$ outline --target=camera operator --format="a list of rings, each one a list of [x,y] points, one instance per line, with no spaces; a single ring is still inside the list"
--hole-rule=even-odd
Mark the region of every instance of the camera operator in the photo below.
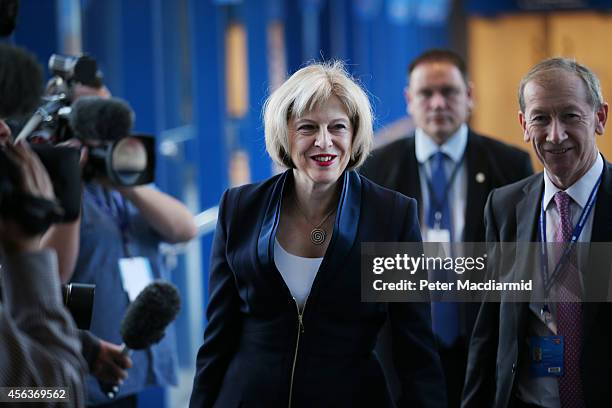
[[[70,406],[84,406],[84,393],[82,381],[86,368],[80,353],[81,347],[72,318],[62,303],[55,251],[38,249],[42,232],[33,233],[13,219],[0,217],[0,278],[2,282],[3,301],[0,306],[0,387],[69,387]],[[13,176],[19,180],[19,193],[50,202],[55,198],[49,176],[35,154],[23,143],[12,145],[6,141],[11,137],[4,121],[0,120],[0,141],[5,157],[17,171]]]
[[[118,345],[110,343],[96,337],[90,332],[86,330],[78,330],[77,333],[82,345],[81,352],[87,363],[90,373],[95,376],[98,380],[112,385],[121,383],[127,376],[127,370],[132,366],[132,362],[130,358],[122,353],[122,348]],[[62,234],[74,227],[78,228],[78,224],[75,222],[60,224],[54,224],[47,230],[47,234],[37,239],[44,242],[46,238],[54,233]],[[10,149],[12,138],[11,130],[4,120],[0,120],[0,146],[8,146],[7,149]],[[53,251],[53,269],[60,280],[61,275],[58,270],[57,252]],[[49,245],[40,245],[43,247],[48,247],[52,249]],[[34,154],[34,160],[39,161]]]
[[[81,217],[75,222],[55,227],[45,238],[45,245],[58,250],[62,280],[96,284],[96,293],[91,331],[109,344],[118,344],[122,342],[119,331],[120,322],[128,306],[140,289],[153,279],[166,279],[167,275],[161,262],[159,247],[161,241],[173,243],[188,241],[194,237],[197,231],[193,217],[187,208],[177,200],[149,186],[137,186],[127,187],[114,185],[107,176],[98,176],[84,183]],[[131,356],[133,364],[128,376],[123,383],[116,400],[110,401],[93,377],[87,377],[88,404],[98,406],[137,407],[137,394],[149,386],[164,386],[176,384],[176,356],[174,332],[171,328],[160,343],[146,350],[133,352]],[[110,92],[106,88],[79,85],[73,89],[73,101],[82,96],[110,97]],[[86,150],[128,135],[111,135],[85,135],[79,138]],[[82,161],[87,162],[87,152]]]
[[[83,347],[82,352],[88,364],[90,372],[98,380],[104,383],[112,385],[121,384],[128,376],[128,369],[132,367],[132,361],[130,357],[122,353],[122,347],[97,337],[89,331],[80,330],[79,334]],[[42,246],[55,249],[58,255],[59,275],[62,283],[68,283],[72,275],[78,254],[79,242],[80,214],[78,219],[74,221],[54,224],[48,231],[42,239]],[[73,86],[72,95],[73,99],[77,99],[82,96],[92,96],[111,97],[107,87],[94,88],[77,83]],[[81,142],[76,139],[71,139],[63,144],[81,149],[81,166],[85,165],[87,154],[87,148],[83,146]]]
[[[69,406],[83,406],[84,400],[83,375],[85,371],[85,364],[81,356],[81,347],[73,320],[64,306],[61,298],[56,256],[53,251],[39,249],[41,235],[48,227],[48,219],[42,222],[38,216],[56,211],[55,197],[49,176],[37,157],[26,144],[11,145],[11,130],[2,118],[17,117],[31,111],[38,104],[42,89],[42,69],[33,56],[21,49],[7,44],[0,44],[0,199],[0,281],[2,288],[2,300],[0,304],[0,387],[68,387],[70,396]],[[12,200],[14,205],[16,200],[20,209],[19,216],[8,209]],[[3,28],[5,13],[3,8],[0,12]],[[11,13],[16,14],[16,8],[10,6]]]

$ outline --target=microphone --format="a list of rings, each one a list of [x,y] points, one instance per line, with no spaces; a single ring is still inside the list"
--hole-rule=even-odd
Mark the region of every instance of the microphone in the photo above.
[[[128,355],[131,350],[140,350],[145,349],[157,343],[164,337],[167,326],[176,318],[181,306],[181,300],[177,288],[169,282],[161,281],[154,281],[143,289],[133,302],[128,307],[120,327],[120,333],[124,342],[122,353]],[[119,385],[101,384],[103,390],[110,399],[115,398],[119,390]]]
[[[117,98],[103,98],[96,96],[83,96],[73,103],[71,107],[71,113],[69,117],[69,123],[74,135],[79,139],[92,139],[106,141],[113,141],[129,135],[133,125],[135,115],[133,111],[125,101]]]
[[[181,300],[178,291],[175,286],[168,282],[162,281],[155,281],[144,288],[134,301],[128,308],[121,324],[120,331],[122,337],[127,347],[134,350],[139,350],[147,348],[154,344],[158,343],[164,336],[166,327],[175,319],[180,309]]]

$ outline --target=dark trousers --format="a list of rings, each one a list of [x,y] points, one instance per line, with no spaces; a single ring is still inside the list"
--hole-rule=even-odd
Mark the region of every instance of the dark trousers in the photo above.
[[[445,379],[448,404],[448,408],[460,408],[461,396],[463,388],[467,363],[467,355],[468,349],[466,337],[460,337],[454,345],[448,348],[439,348],[439,353]],[[391,343],[390,328],[387,321],[382,329],[375,349],[384,371],[392,398],[397,401],[401,394],[400,385],[394,369]]]
[[[467,363],[468,346],[467,341],[464,337],[460,337],[451,347],[445,347],[439,344],[438,349],[445,379],[448,403],[448,408],[459,408],[461,403],[461,399],[465,378]]]

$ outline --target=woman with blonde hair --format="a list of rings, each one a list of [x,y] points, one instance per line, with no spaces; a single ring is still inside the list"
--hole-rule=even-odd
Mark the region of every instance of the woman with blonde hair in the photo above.
[[[389,318],[394,344],[394,360],[403,391],[398,406],[443,406],[441,369],[432,338],[429,305],[425,303],[361,303],[360,268],[361,242],[421,241],[415,200],[376,185],[355,172],[369,154],[372,144],[372,113],[367,95],[349,76],[340,62],[311,64],[297,71],[269,97],[264,107],[266,149],[274,161],[289,169],[263,182],[228,190],[222,198],[210,265],[210,297],[207,311],[208,323],[197,359],[197,367],[190,407],[318,407],[393,406],[382,369],[373,351],[381,325]]]

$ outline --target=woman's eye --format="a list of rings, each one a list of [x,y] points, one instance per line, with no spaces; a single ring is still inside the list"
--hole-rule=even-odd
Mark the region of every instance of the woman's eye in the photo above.
[[[316,128],[312,125],[308,124],[303,124],[298,127],[298,131],[307,132],[313,131]]]

